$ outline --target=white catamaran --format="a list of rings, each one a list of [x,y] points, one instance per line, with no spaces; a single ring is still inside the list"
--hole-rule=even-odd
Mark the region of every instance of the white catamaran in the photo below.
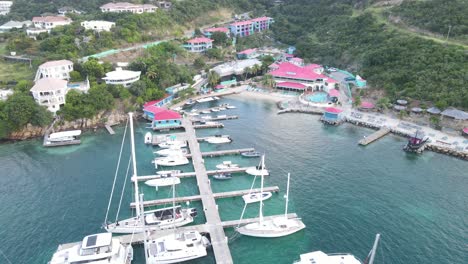
[[[175,205],[175,191],[173,188],[173,206],[149,211],[140,210],[139,200],[139,190],[138,186],[136,162],[134,139],[132,113],[129,114],[131,135],[131,150],[133,170],[133,175],[135,192],[136,210],[136,216],[134,217],[114,222],[115,223],[107,223],[107,213],[106,216],[104,228],[109,232],[114,233],[140,233],[144,231],[146,225],[146,230],[158,230],[171,228],[179,226],[183,226],[193,222],[194,218],[197,214],[196,208],[184,208]],[[112,193],[109,201],[108,210],[109,212],[110,202],[112,199]]]
[[[310,263],[319,264],[364,264],[362,263],[369,264],[373,264],[378,243],[380,238],[380,234],[377,234],[375,240],[373,247],[364,263],[353,255],[348,253],[341,253],[327,254],[321,251],[316,251],[300,255],[300,260],[293,263],[296,264],[312,264]]]
[[[113,239],[111,233],[101,233],[84,237],[81,243],[66,249],[59,247],[48,264],[72,264],[77,263],[100,264],[108,263],[109,264],[130,264],[133,259],[133,249],[131,245],[122,245],[119,240],[115,238]]]
[[[269,238],[286,236],[292,234],[301,230],[305,228],[305,226],[301,219],[297,218],[288,218],[287,214],[288,208],[289,194],[289,190],[290,174],[288,174],[287,191],[285,198],[286,198],[285,207],[285,212],[284,216],[280,216],[269,220],[263,220],[262,203],[261,201],[260,204],[259,221],[254,223],[248,224],[237,228],[238,232],[244,235],[256,237],[260,237]]]

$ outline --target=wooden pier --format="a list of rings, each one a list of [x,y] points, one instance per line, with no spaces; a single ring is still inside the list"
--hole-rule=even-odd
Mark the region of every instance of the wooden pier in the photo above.
[[[214,199],[227,198],[235,197],[245,195],[251,193],[260,192],[259,188],[249,190],[251,189],[217,193],[213,193],[212,196]],[[168,204],[172,203],[173,199],[171,198],[167,198],[163,199],[143,201],[143,205],[145,207],[154,206]],[[176,197],[175,199],[175,203],[181,203],[189,201],[197,201],[202,200],[202,195],[192,195],[194,196]],[[264,192],[279,192],[279,187],[274,186],[272,187],[264,187]],[[135,208],[136,204],[134,202],[130,203],[130,208]]]
[[[106,130],[110,133],[108,134],[114,135],[115,133],[115,132],[110,125],[106,124],[105,125]]]
[[[206,171],[207,175],[213,175],[221,173],[240,173],[244,172],[248,169],[254,167],[243,167],[239,168],[235,168],[219,170],[214,170]],[[186,173],[182,173],[171,175],[174,177],[182,178],[195,177],[197,173],[193,172],[184,172]],[[139,181],[143,181],[162,178],[161,175],[148,175],[146,176],[138,176],[137,179]],[[134,179],[136,178],[132,177],[132,181],[136,180]]]
[[[383,137],[389,133],[391,132],[390,128],[384,127],[381,128],[381,129],[368,136],[364,138],[359,141],[359,145],[361,145],[365,146]]]

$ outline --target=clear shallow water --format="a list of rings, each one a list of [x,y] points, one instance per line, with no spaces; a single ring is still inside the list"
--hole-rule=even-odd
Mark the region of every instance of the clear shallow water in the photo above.
[[[318,116],[300,114],[276,115],[276,105],[263,101],[242,101],[234,98],[221,100],[239,107],[225,112],[240,115],[240,120],[225,121],[225,129],[200,130],[197,135],[228,134],[235,140],[230,145],[214,146],[202,143],[202,150],[254,147],[267,154],[266,161],[272,175],[265,180],[266,186],[280,186],[281,192],[265,203],[265,215],[283,213],[287,172],[292,172],[290,211],[295,212],[302,217],[307,229],[287,237],[275,239],[261,239],[234,236],[233,229],[227,229],[226,234],[231,237],[230,246],[235,263],[291,263],[302,253],[314,250],[329,252],[350,252],[364,259],[372,245],[376,233],[381,232],[382,238],[375,263],[466,263],[468,259],[466,247],[468,223],[468,162],[429,152],[419,156],[406,154],[400,150],[405,142],[401,138],[388,136],[364,148],[357,145],[357,140],[373,131],[344,124],[339,127],[327,127],[318,122]],[[41,148],[40,140],[0,145],[0,201],[3,206],[0,213],[1,237],[0,249],[12,263],[47,263],[58,244],[80,240],[85,235],[101,232],[123,131],[118,128],[114,137],[104,132],[86,133],[80,146],[47,149]],[[137,154],[139,175],[154,174],[152,148],[143,144],[145,123],[139,123],[136,128]],[[222,220],[238,219],[243,207],[242,197],[218,200]],[[245,175],[237,175],[230,181],[211,181],[214,191],[226,191],[249,188],[253,177]],[[226,159],[244,166],[257,164],[259,160],[231,156],[206,159],[207,168],[212,168]],[[195,179],[183,179],[176,192],[179,196],[196,194]],[[166,198],[171,196],[170,190],[162,188],[156,193],[154,189],[140,184],[145,193],[145,199]],[[120,218],[132,215],[128,205],[134,194],[127,188]],[[247,208],[246,218],[256,216],[259,207],[253,205]],[[215,263],[211,252],[210,256],[190,263]],[[110,214],[114,219],[119,196],[117,192]],[[122,170],[126,169],[130,148],[126,146]],[[136,248],[136,264],[143,263],[140,248]],[[121,189],[124,173],[122,173],[116,191]],[[181,166],[184,171],[194,170],[191,166]],[[201,209],[201,204],[196,202],[190,205]],[[195,223],[205,221],[202,214]],[[7,263],[0,255],[0,263]]]

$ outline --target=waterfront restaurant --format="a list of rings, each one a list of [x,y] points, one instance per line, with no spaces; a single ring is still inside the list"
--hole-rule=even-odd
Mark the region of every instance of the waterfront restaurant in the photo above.
[[[341,113],[344,112],[340,109],[333,107],[327,107],[324,112],[323,116],[321,117],[321,121],[325,123],[335,125],[339,124],[342,120],[342,118]]]
[[[152,105],[144,107],[143,112],[144,110],[144,117],[152,122],[151,124],[151,128],[156,129],[166,129],[173,128],[181,126],[181,122],[182,116],[178,113],[174,111]]]

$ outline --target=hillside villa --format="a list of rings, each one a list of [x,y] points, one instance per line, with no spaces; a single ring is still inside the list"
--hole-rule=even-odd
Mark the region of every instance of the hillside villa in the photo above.
[[[156,129],[167,129],[181,126],[181,122],[182,116],[177,112],[156,106],[150,102],[145,104],[143,110],[145,118],[151,121],[151,128]]]
[[[115,26],[115,23],[113,22],[103,21],[97,20],[94,20],[90,21],[85,21],[81,22],[81,26],[85,28],[87,30],[92,30],[96,32],[106,31],[110,31],[113,26]]]
[[[269,29],[270,25],[274,22],[272,18],[268,17],[258,17],[260,18],[256,18],[248,20],[235,22],[229,25],[230,31],[232,35],[238,37],[242,37],[252,35],[256,33],[257,32],[265,31],[265,30]]]
[[[39,105],[46,106],[49,111],[55,113],[65,104],[67,88],[67,82],[68,81],[54,78],[44,78],[37,81],[30,91],[35,100]]]
[[[11,20],[0,26],[0,32],[5,32],[9,31],[13,29],[20,29],[24,27],[22,26],[28,27],[32,25],[32,21],[21,21],[23,22]]]
[[[13,3],[13,1],[0,1],[0,15],[7,15],[10,11],[11,7]]]
[[[124,87],[128,87],[133,83],[139,80],[140,78],[141,73],[140,71],[136,71],[124,70],[121,68],[116,68],[116,70],[114,71],[108,72],[104,78],[101,78],[107,83],[105,84],[118,85],[123,85]]]
[[[50,33],[50,30],[58,26],[62,26],[71,24],[73,22],[70,18],[62,16],[45,16],[43,17],[33,17],[32,22],[34,26],[34,28],[27,29],[27,35],[30,36],[34,37],[40,34],[41,33]]]
[[[229,29],[225,27],[217,27],[213,28],[209,28],[205,29],[202,31],[204,36],[207,36],[205,37],[210,38],[214,32],[221,32],[226,34],[229,35]]]
[[[42,64],[38,67],[34,81],[38,81],[39,79],[46,78],[52,78],[68,80],[70,79],[70,72],[73,71],[73,62],[68,60],[56,60],[54,61],[49,61]]]
[[[134,4],[126,2],[113,2],[102,5],[100,8],[102,12],[113,12],[115,13],[130,12],[135,14],[150,13],[156,12],[157,7],[153,5],[149,4]]]
[[[187,41],[186,41],[183,47],[190,52],[204,52],[207,50],[212,48],[212,44],[213,40],[205,37],[199,37],[191,39]]]

